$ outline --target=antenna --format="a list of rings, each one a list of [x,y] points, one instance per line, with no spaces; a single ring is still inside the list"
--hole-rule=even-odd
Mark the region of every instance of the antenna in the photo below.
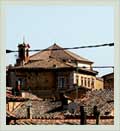
[[[23,36],[23,44],[25,44],[25,36]]]

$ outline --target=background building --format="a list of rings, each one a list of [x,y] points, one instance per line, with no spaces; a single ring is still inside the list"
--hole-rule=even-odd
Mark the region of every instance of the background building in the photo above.
[[[107,89],[114,89],[114,73],[111,73],[107,74],[102,77],[104,81],[104,88]]]

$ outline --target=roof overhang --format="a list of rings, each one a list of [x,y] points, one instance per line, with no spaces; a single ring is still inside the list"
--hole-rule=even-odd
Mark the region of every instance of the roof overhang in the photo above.
[[[60,71],[60,70],[64,71],[68,70],[71,71],[75,71],[79,73],[84,73],[90,75],[97,75],[98,73],[98,72],[93,70],[84,68],[76,67],[53,67],[49,68],[39,67],[27,67],[21,66],[17,67],[18,66],[11,68],[10,67],[9,71]]]

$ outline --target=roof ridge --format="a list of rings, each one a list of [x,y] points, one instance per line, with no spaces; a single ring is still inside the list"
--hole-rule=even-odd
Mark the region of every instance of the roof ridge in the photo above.
[[[38,52],[30,56],[30,58],[36,55],[45,51],[47,51],[47,49],[49,49],[55,45],[61,48],[63,47],[58,46],[55,42],[54,44]]]
[[[51,56],[51,57],[55,55],[55,57],[60,57],[61,59],[63,55],[64,57],[65,55],[66,59],[71,59],[72,60],[73,59],[74,60],[83,62],[93,64],[93,62],[85,58],[80,56],[73,52],[66,50],[62,47],[55,43],[54,44],[43,50],[37,53],[32,55],[31,57],[30,55],[30,60],[32,60],[39,59],[35,57],[39,57],[41,55],[43,57],[45,56],[42,54],[46,54],[46,57],[45,58],[49,57],[48,58]],[[56,56],[55,53],[58,53]],[[57,51],[58,48],[58,52],[54,52]],[[61,51],[62,52],[59,51],[60,49]],[[54,50],[55,48],[56,50]]]

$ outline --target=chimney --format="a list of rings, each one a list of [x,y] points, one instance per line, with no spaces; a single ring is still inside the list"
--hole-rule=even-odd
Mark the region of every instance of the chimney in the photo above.
[[[30,45],[28,44],[26,44],[25,49],[25,62],[26,64],[29,60],[29,51]]]
[[[29,61],[29,48],[30,48],[29,44],[25,44],[23,41],[23,44],[19,44],[18,47],[18,59],[16,59],[16,66],[18,66],[23,65]]]
[[[32,119],[32,108],[31,110],[32,106],[30,102],[27,106],[27,119]]]

